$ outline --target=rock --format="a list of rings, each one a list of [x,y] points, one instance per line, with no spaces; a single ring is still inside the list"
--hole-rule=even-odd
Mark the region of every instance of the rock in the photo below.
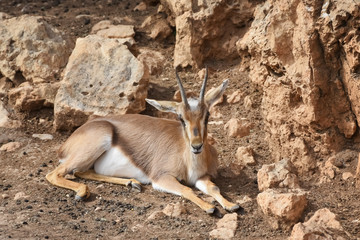
[[[350,238],[346,233],[338,220],[336,220],[336,215],[326,208],[322,208],[324,209],[317,210],[313,216],[307,221],[303,223],[297,223],[293,228],[289,240],[297,240],[318,239],[329,239],[344,240]]]
[[[162,73],[164,66],[165,62],[165,58],[160,52],[156,51],[146,48],[142,48],[139,50],[140,54],[137,57],[138,60],[143,63],[143,64],[148,70],[150,75],[159,75]]]
[[[53,140],[53,136],[50,134],[33,134],[32,137],[41,139],[42,140]]]
[[[2,198],[4,199],[8,199],[10,196],[7,194],[2,194]],[[0,17],[0,19],[1,19],[1,18]]]
[[[176,90],[174,94],[173,99],[174,101],[181,102],[182,100],[180,92],[180,90]],[[192,91],[187,91],[186,94],[187,98],[198,98],[198,93],[196,93]]]
[[[243,96],[242,92],[239,90],[237,90],[234,92],[228,97],[227,102],[231,104],[234,104],[240,102],[240,101]]]
[[[253,102],[250,96],[249,95],[245,97],[244,98],[244,104],[245,108],[249,110],[253,108]]]
[[[135,35],[134,26],[130,25],[109,25],[107,28],[103,29],[99,29],[96,33],[96,35],[106,38],[133,38]]]
[[[230,59],[236,57],[236,41],[242,37],[243,33],[240,29],[245,26],[250,22],[253,15],[255,5],[250,1],[241,1],[234,4],[227,4],[224,0],[206,1],[188,1],[162,0],[163,10],[169,16],[168,20],[172,26],[176,26],[176,40],[174,56],[174,66],[180,66],[185,67],[189,66],[198,67],[202,66],[204,60],[209,58],[214,59]]]
[[[359,153],[357,165],[355,176],[356,182],[356,187],[359,188],[360,188],[360,153]]]
[[[288,159],[284,159],[279,162],[267,165],[263,165],[261,169],[258,171],[257,175],[258,187],[261,192],[270,188],[287,188],[294,189],[299,188],[299,182],[297,177],[295,173],[297,171]]]
[[[220,108],[219,108],[216,106],[212,106],[209,110],[211,118],[218,119],[223,117],[223,114],[221,112]]]
[[[99,30],[108,29],[111,25],[112,27],[112,22],[109,20],[103,20],[95,24],[92,28],[90,33],[92,34],[96,34]]]
[[[224,129],[228,131],[228,136],[231,137],[244,137],[249,135],[250,134],[251,124],[249,123],[244,119],[239,120],[239,119],[232,118],[225,124]]]
[[[5,144],[4,144],[0,147],[0,151],[11,152],[16,150],[21,147],[21,143],[19,142],[10,142]]]
[[[147,10],[147,6],[145,2],[141,2],[132,10],[135,11],[143,11]]]
[[[350,178],[354,178],[354,175],[350,172],[344,172],[342,175],[342,179],[346,181],[347,180]]]
[[[254,19],[243,37],[239,38],[236,44],[240,56],[249,71],[249,77],[253,84],[257,86],[262,93],[261,113],[264,118],[264,127],[267,141],[276,161],[282,158],[289,158],[301,174],[311,174],[316,167],[318,153],[329,155],[332,150],[339,150],[348,144],[344,138],[351,139],[358,130],[360,119],[360,92],[356,90],[360,87],[360,76],[356,74],[360,66],[358,29],[356,23],[360,15],[357,4],[349,0],[344,1],[336,0],[330,2],[317,0],[312,2],[279,0],[281,1],[266,1],[257,5],[254,11]],[[303,142],[306,151],[300,151],[298,143]],[[341,25],[340,21],[347,22],[346,26]],[[317,149],[316,153],[308,150]],[[343,71],[340,76],[337,71]]]
[[[151,220],[157,220],[162,219],[166,216],[164,212],[163,214],[163,211],[154,211],[154,212],[150,214],[150,216],[146,219]]]
[[[282,193],[280,190],[268,189],[263,192],[258,194],[257,198],[257,202],[260,207],[262,211],[266,216],[268,221],[272,228],[277,229],[281,228],[283,229],[287,229],[298,221],[301,217],[307,205],[307,201],[305,192],[296,190],[296,191]]]
[[[223,218],[219,220],[216,226],[216,229],[215,229],[210,232],[210,237],[214,238],[225,239],[230,239],[234,237],[237,226],[237,213],[232,213],[230,214],[225,214]]]
[[[246,203],[254,201],[253,200],[253,199],[246,195],[241,199],[236,201],[236,203],[238,203],[240,205],[246,204]]]
[[[187,212],[186,208],[178,202],[179,203],[173,204],[169,204],[163,209],[163,213],[168,216],[173,217],[178,217],[183,214],[186,214]]]
[[[257,163],[256,162],[253,156],[253,151],[251,147],[240,147],[237,149],[236,156],[237,162],[239,165],[246,166],[253,166]]]
[[[55,129],[71,129],[84,123],[90,115],[96,115],[101,116],[112,114],[139,113],[145,109],[145,97],[147,96],[148,76],[144,70],[143,64],[135,58],[125,45],[121,44],[117,39],[108,39],[93,35],[90,35],[84,38],[78,38],[75,48],[69,59],[69,61],[64,72],[64,78],[56,96],[54,110],[55,118],[54,125]]]
[[[154,15],[147,17],[144,21],[141,26],[141,31],[145,32],[151,39],[163,40],[170,36],[171,35],[173,31],[169,25],[169,24],[166,19],[163,18],[162,15]]]
[[[211,145],[215,145],[217,142],[217,140],[209,133],[208,132],[207,139],[209,144]]]
[[[321,175],[320,182],[320,183],[324,182],[328,182],[329,180],[334,179],[337,171],[338,171],[338,167],[335,166],[334,163],[337,162],[335,157],[333,156],[324,161],[326,162],[322,164],[321,163],[319,167]]]
[[[16,110],[21,111],[27,111],[36,110],[40,109],[44,107],[53,107],[56,94],[59,87],[59,83],[40,83],[33,85],[28,82],[24,82],[17,87],[10,90],[8,94],[10,103]]]
[[[67,62],[73,46],[72,42],[68,38],[63,36],[59,31],[50,25],[41,17],[23,15],[23,16],[11,18],[0,21],[0,57],[1,55],[0,64],[1,74],[12,81],[16,86],[25,81],[28,81],[33,83],[58,81],[61,72]]]
[[[0,12],[0,20],[3,20],[11,18],[11,16],[3,12]]]
[[[5,77],[0,77],[0,98],[5,97],[10,89],[12,88],[14,84],[7,78]]]
[[[29,198],[30,197],[23,192],[19,192],[15,194],[14,198],[15,202],[16,200]]]

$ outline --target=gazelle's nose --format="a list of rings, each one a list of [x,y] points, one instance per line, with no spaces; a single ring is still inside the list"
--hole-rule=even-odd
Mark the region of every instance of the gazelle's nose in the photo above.
[[[202,152],[203,144],[201,143],[202,144],[191,145],[192,149],[192,152],[196,154],[198,154]]]

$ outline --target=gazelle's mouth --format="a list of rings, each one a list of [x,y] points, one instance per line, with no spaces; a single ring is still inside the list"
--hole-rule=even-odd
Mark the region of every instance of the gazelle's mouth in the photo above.
[[[199,145],[197,145],[195,146],[191,145],[191,151],[195,154],[200,154],[202,152],[203,148],[203,144]]]

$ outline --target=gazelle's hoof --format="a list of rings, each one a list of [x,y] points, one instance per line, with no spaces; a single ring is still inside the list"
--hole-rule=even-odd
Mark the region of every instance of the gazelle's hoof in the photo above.
[[[240,207],[239,205],[235,204],[231,207],[224,208],[228,211],[231,212],[237,211]]]
[[[132,181],[131,184],[132,189],[134,189],[139,192],[141,192],[141,188],[142,189],[140,184]]]
[[[87,186],[86,185],[78,191],[77,192],[76,197],[75,195],[75,200],[79,201],[87,199],[89,196],[90,198],[90,192]]]
[[[214,207],[211,208],[206,210],[206,213],[211,215],[212,214],[214,213],[216,208]]]

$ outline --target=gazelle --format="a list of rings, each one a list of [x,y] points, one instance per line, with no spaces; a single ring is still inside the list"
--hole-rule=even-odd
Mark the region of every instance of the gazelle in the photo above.
[[[219,189],[209,178],[216,175],[217,161],[217,153],[214,147],[209,144],[207,138],[207,126],[209,115],[209,109],[223,94],[228,84],[226,79],[221,85],[205,94],[208,73],[207,69],[198,100],[194,98],[187,99],[185,91],[177,72],[176,77],[183,102],[161,101],[146,99],[149,104],[161,111],[174,113],[178,115],[179,121],[157,118],[136,114],[128,114],[120,116],[99,117],[88,121],[74,132],[61,147],[58,152],[61,164],[46,176],[47,180],[54,185],[76,191],[76,199],[87,198],[90,194],[88,187],[84,184],[71,181],[65,178],[66,174],[73,173],[76,177],[125,185],[129,185],[141,191],[141,184],[152,184],[153,188],[162,191],[179,195],[193,202],[211,215],[215,209],[214,205],[200,199],[188,186],[194,186],[203,192],[212,196],[228,211],[236,211],[239,206],[226,200],[220,193]],[[187,186],[180,184],[182,180]]]

